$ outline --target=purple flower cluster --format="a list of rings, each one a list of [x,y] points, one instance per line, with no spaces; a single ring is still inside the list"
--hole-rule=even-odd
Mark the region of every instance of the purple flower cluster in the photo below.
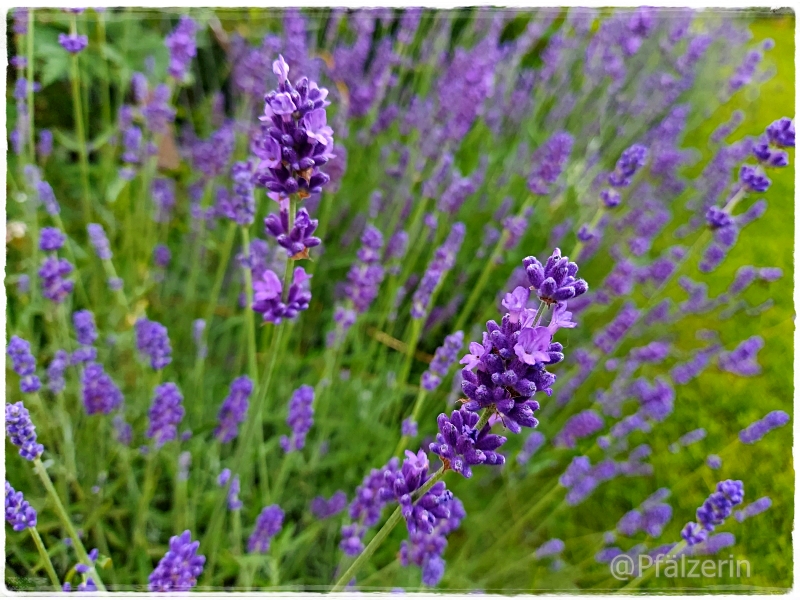
[[[47,386],[52,393],[57,394],[63,391],[65,387],[65,381],[64,376],[66,369],[69,364],[69,354],[63,350],[57,350],[47,368],[47,377],[48,381]]]
[[[742,443],[747,444],[752,444],[758,442],[769,432],[788,423],[790,416],[784,411],[777,410],[769,413],[761,419],[754,422],[746,428],[739,432],[739,438]]]
[[[35,375],[36,365],[36,361],[31,352],[30,343],[14,334],[11,338],[7,347],[7,355],[11,358],[13,370],[20,376],[20,390],[24,393],[33,393],[38,391],[41,387],[41,382],[38,376]]]
[[[760,498],[743,509],[734,513],[734,516],[738,522],[742,522],[746,519],[757,515],[765,511],[771,507],[772,503],[771,499],[767,496]]]
[[[733,351],[721,353],[718,359],[718,366],[723,370],[742,376],[753,376],[757,375],[761,372],[761,368],[756,359],[757,354],[764,346],[764,341],[762,337],[758,336],[754,336],[744,341],[736,347]]]
[[[301,199],[320,191],[330,178],[318,169],[333,157],[333,130],[327,124],[325,107],[330,104],[326,99],[329,92],[304,76],[292,86],[288,79],[289,67],[281,55],[273,64],[273,71],[279,78],[278,89],[270,92],[265,96],[265,107],[261,135],[252,143],[251,150],[260,161],[256,171],[256,184],[266,188],[281,200],[297,193]]]
[[[463,223],[457,222],[453,226],[446,240],[435,252],[419,285],[412,298],[411,316],[416,319],[423,318],[427,313],[432,295],[455,263],[457,254],[464,239],[466,229]]]
[[[238,510],[242,508],[243,504],[238,497],[240,490],[240,480],[239,475],[235,475],[231,483],[227,496],[227,504],[229,510]],[[231,475],[231,470],[227,468],[222,470],[217,479],[218,485],[222,487],[226,485],[230,479]]]
[[[654,538],[660,536],[663,529],[669,522],[672,516],[672,507],[662,501],[670,495],[669,489],[661,488],[642,503],[640,507],[625,514],[617,524],[617,530],[620,534],[630,537],[641,531]]]
[[[218,189],[216,210],[217,214],[225,217],[244,227],[251,225],[255,216],[255,203],[253,177],[253,169],[251,161],[236,162],[231,168],[232,190],[230,194],[225,188]]]
[[[156,223],[168,223],[176,202],[175,191],[175,184],[174,180],[167,178],[156,178],[151,185],[151,193],[155,210],[153,218]]]
[[[39,457],[43,452],[44,448],[42,444],[37,443],[37,437],[34,424],[32,422],[29,412],[21,401],[13,404],[7,403],[5,414],[6,432],[12,444],[18,447],[20,456],[27,460],[32,461]]]
[[[464,334],[461,330],[446,337],[442,346],[436,349],[433,359],[428,370],[423,373],[421,380],[421,387],[427,391],[432,391],[436,389],[447,374],[451,365],[456,361],[463,345]]]
[[[254,300],[252,308],[255,312],[261,313],[263,320],[271,323],[278,324],[284,319],[292,320],[301,312],[308,308],[311,297],[310,286],[309,282],[311,277],[302,267],[295,267],[293,275],[293,280],[288,290],[285,302],[282,297],[283,284],[276,274],[270,269],[266,269],[254,283]]]
[[[318,496],[313,499],[310,506],[310,510],[316,518],[321,520],[326,519],[342,512],[347,507],[347,497],[344,491],[339,490],[333,494],[327,501],[323,496]]]
[[[197,27],[195,21],[186,15],[182,15],[178,24],[174,30],[166,37],[165,44],[169,51],[170,59],[167,71],[169,75],[180,81],[185,77],[192,59],[196,54],[195,36]]]
[[[172,351],[166,326],[143,317],[136,321],[135,326],[136,342],[137,348],[142,355],[149,357],[151,366],[154,370],[158,370],[162,369],[172,362]]]
[[[535,257],[529,256],[524,259],[523,263],[530,286],[530,290],[536,292],[540,300],[550,305],[579,297],[588,291],[588,286],[585,280],[576,278],[578,267],[576,263],[570,262],[568,257],[562,257],[560,249],[556,248],[543,266]],[[519,294],[516,289],[515,295]]]
[[[571,153],[574,142],[574,137],[564,131],[555,134],[541,147],[532,156],[533,164],[528,180],[528,187],[532,194],[543,195],[548,194],[550,185],[555,183],[561,174]]]
[[[744,496],[744,487],[741,481],[728,480],[718,483],[716,491],[710,495],[696,513],[697,523],[689,521],[680,534],[690,547],[706,540],[709,533],[713,531],[716,526],[720,525],[731,515],[733,507],[742,503]]]
[[[146,433],[147,437],[153,439],[157,448],[172,440],[177,438],[177,428],[183,418],[185,411],[182,405],[183,396],[175,383],[164,383],[155,388],[152,404],[148,413],[149,419],[149,425]]]
[[[372,225],[368,225],[361,237],[361,246],[357,253],[357,261],[352,264],[348,272],[344,293],[352,303],[357,314],[365,312],[377,296],[379,287],[384,277],[384,270],[380,263],[383,244],[383,236],[380,231]]]
[[[110,260],[112,256],[108,239],[102,226],[96,223],[92,223],[87,225],[89,240],[97,255],[102,260]]]
[[[312,235],[318,226],[318,220],[310,218],[308,211],[304,208],[300,208],[296,214],[294,224],[290,230],[289,225],[289,218],[288,209],[282,208],[279,216],[271,213],[264,221],[266,233],[275,238],[280,246],[286,249],[289,256],[294,259],[309,258],[308,250],[321,244],[321,239]]]
[[[44,206],[46,211],[49,215],[54,216],[60,213],[60,207],[56,199],[51,185],[43,180],[37,182],[36,187],[37,193],[39,200]]]
[[[480,464],[493,465],[501,465],[505,463],[505,457],[495,451],[506,442],[508,438],[490,433],[491,426],[488,422],[480,429],[475,428],[479,421],[478,413],[462,408],[452,412],[450,418],[444,413],[439,415],[437,422],[439,431],[436,437],[436,442],[430,444],[430,450],[441,458],[446,466],[467,478],[472,476],[471,466]]]
[[[537,560],[547,557],[554,556],[562,553],[565,549],[565,545],[563,541],[557,538],[553,538],[545,542],[538,548],[534,551],[534,555]]]
[[[239,424],[244,421],[249,403],[249,398],[253,390],[253,381],[247,376],[240,376],[231,382],[230,392],[223,402],[218,415],[218,425],[214,432],[215,437],[223,443],[231,442],[237,435]]]
[[[58,36],[58,43],[68,52],[74,55],[79,53],[85,49],[88,45],[88,37],[85,35],[60,33]]]
[[[248,541],[248,553],[266,553],[269,549],[271,539],[282,529],[284,516],[284,511],[277,505],[272,505],[264,508],[257,519],[255,528]]]
[[[647,147],[637,144],[630,147],[624,151],[617,162],[615,169],[608,177],[608,184],[614,187],[626,187],[630,185],[633,177],[646,163],[648,155]]]
[[[553,445],[569,448],[574,448],[577,440],[592,435],[601,429],[604,424],[603,418],[598,413],[593,410],[585,410],[574,415],[568,419],[563,428],[553,439]]]
[[[532,431],[528,436],[523,444],[523,446],[517,456],[517,462],[522,465],[526,464],[530,459],[545,443],[545,437],[540,431]]]
[[[47,252],[54,252],[60,250],[63,246],[66,240],[66,237],[59,229],[51,227],[44,227],[40,232],[39,246],[42,251]]]
[[[78,343],[85,346],[92,346],[97,341],[98,335],[93,312],[85,309],[73,312],[73,323]]]
[[[305,445],[305,439],[308,432],[313,424],[313,416],[314,388],[304,384],[293,393],[289,406],[288,416],[286,421],[292,431],[291,437],[281,436],[280,441],[281,448],[286,452],[297,451],[302,449]]]
[[[149,584],[148,588],[150,592],[187,592],[196,585],[197,579],[202,573],[205,562],[205,556],[196,554],[199,547],[199,541],[192,541],[190,531],[186,530],[179,536],[170,537],[169,549],[149,577]]]
[[[89,362],[84,368],[81,380],[81,389],[83,402],[88,415],[99,413],[109,414],[123,403],[123,396],[120,390],[105,371],[101,364],[94,362]]]
[[[22,531],[27,528],[35,528],[37,523],[37,512],[24,498],[22,492],[16,492],[7,480],[5,483],[5,517],[8,524],[11,525],[14,531]]]
[[[42,295],[53,302],[62,303],[73,290],[74,286],[74,282],[65,278],[73,272],[73,265],[65,259],[60,259],[54,256],[48,256],[42,263],[38,273],[41,280],[42,290]]]

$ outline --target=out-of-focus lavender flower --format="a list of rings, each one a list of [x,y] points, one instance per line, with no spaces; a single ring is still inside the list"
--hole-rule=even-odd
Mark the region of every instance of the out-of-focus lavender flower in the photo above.
[[[732,533],[725,532],[708,537],[704,542],[687,547],[678,555],[699,556],[709,556],[717,554],[720,550],[735,545],[735,537]]]
[[[94,345],[98,337],[94,316],[90,310],[83,309],[73,313],[73,324],[75,329],[77,340],[79,344],[89,346]]]
[[[280,246],[286,249],[289,256],[296,259],[301,258],[308,258],[308,250],[321,244],[321,239],[312,235],[318,226],[318,220],[310,218],[308,211],[304,208],[300,208],[296,214],[293,228],[289,229],[289,217],[287,209],[281,209],[280,215],[270,214],[264,221],[266,233],[275,238]]]
[[[706,463],[709,468],[716,470],[722,467],[722,459],[717,455],[713,454],[706,457]]]
[[[443,344],[435,351],[434,358],[430,365],[429,369],[424,372],[421,379],[421,386],[427,391],[432,391],[436,389],[449,370],[450,366],[456,361],[463,345],[464,334],[461,330],[446,337]]]
[[[135,325],[136,341],[137,348],[142,355],[149,357],[151,366],[154,370],[158,370],[162,369],[172,362],[172,351],[166,326],[143,317],[136,321]]]
[[[626,187],[630,185],[633,177],[646,163],[648,155],[647,147],[637,144],[630,147],[623,152],[618,161],[613,172],[608,177],[608,184],[614,187]]]
[[[37,442],[37,435],[28,410],[27,410],[22,401],[13,404],[6,403],[5,421],[6,425],[6,432],[11,443],[19,448],[19,455],[27,460],[32,461],[42,455],[44,449],[43,445]]]
[[[752,50],[746,54],[744,59],[735,71],[729,82],[729,90],[732,94],[751,82],[757,68],[764,55],[759,50]]]
[[[570,448],[574,448],[578,439],[587,437],[600,430],[603,426],[604,422],[601,416],[592,410],[587,410],[574,415],[568,419],[563,428],[555,437],[553,440],[554,445]]]
[[[156,178],[151,185],[151,193],[156,212],[153,217],[154,221],[158,223],[165,223],[169,221],[175,204],[175,185],[174,180],[166,178]]]
[[[88,37],[85,35],[60,33],[58,36],[58,43],[68,52],[74,55],[79,53],[85,49],[88,45]]]
[[[241,226],[248,226],[253,223],[255,214],[255,204],[252,165],[251,161],[236,162],[231,168],[232,190],[230,194],[223,187],[218,194],[216,211],[223,216],[235,222]]]
[[[89,362],[84,369],[81,381],[81,390],[84,406],[89,415],[99,413],[108,414],[120,406],[123,400],[123,395],[111,378],[106,374],[102,365],[95,362]]]
[[[29,12],[27,8],[15,8],[13,11],[13,24],[12,28],[14,33],[19,35],[23,35],[27,34],[29,23]]]
[[[162,244],[158,244],[154,249],[154,262],[159,268],[165,269],[169,264],[171,257],[171,253],[168,247]]]
[[[67,352],[63,350],[57,350],[53,358],[47,368],[48,388],[52,393],[57,394],[64,390],[65,384],[64,374],[69,363],[69,356]]]
[[[198,358],[205,358],[207,354],[207,346],[204,340],[203,334],[206,327],[206,321],[203,319],[197,319],[193,321],[192,328],[192,336],[197,348]]]
[[[42,296],[57,303],[63,302],[69,294],[73,291],[74,283],[70,280],[65,279],[73,270],[73,266],[65,259],[60,259],[54,256],[48,256],[43,262],[38,272],[42,286]]]
[[[534,553],[535,558],[539,560],[543,558],[560,554],[564,550],[565,546],[564,542],[556,537],[543,543]]]
[[[30,279],[29,275],[25,274],[20,274],[17,279],[17,291],[21,294],[27,294],[30,289]]]
[[[360,238],[362,244],[357,253],[358,261],[353,264],[348,272],[345,288],[345,295],[352,303],[354,308],[358,314],[365,312],[373,302],[378,293],[378,289],[384,277],[384,270],[380,263],[383,244],[383,236],[381,231],[369,224]]]
[[[185,77],[192,59],[196,54],[195,38],[197,26],[194,20],[186,15],[182,15],[178,24],[174,30],[167,37],[165,42],[170,54],[170,59],[167,71],[169,75],[180,81]]]
[[[98,257],[102,260],[110,260],[112,256],[108,239],[102,226],[98,224],[93,223],[87,225],[87,230],[90,242],[94,249]]]
[[[248,553],[266,553],[269,549],[271,539],[282,529],[284,516],[284,511],[276,504],[264,508],[258,517],[255,528],[248,541]]]
[[[203,180],[207,180],[224,174],[235,149],[235,129],[229,122],[216,130],[206,140],[192,139],[190,149],[191,161],[196,171],[200,173]],[[248,166],[250,173],[252,175],[252,167]],[[238,172],[233,175],[242,176]]]
[[[297,193],[301,198],[320,192],[330,178],[318,169],[333,157],[333,129],[328,126],[325,108],[329,103],[326,99],[328,91],[305,77],[299,79],[293,87],[288,78],[289,66],[281,56],[273,64],[273,71],[279,78],[278,89],[270,92],[265,96],[265,107],[260,137],[254,140],[251,147],[252,151],[260,161],[256,171],[256,183],[283,198]]]
[[[718,366],[724,370],[742,376],[752,376],[757,375],[761,372],[761,368],[756,359],[757,354],[764,346],[764,340],[759,336],[754,336],[744,341],[731,352],[725,352],[721,353],[718,359]]]
[[[533,164],[531,172],[528,178],[528,188],[533,194],[544,195],[548,193],[551,185],[557,181],[562,172],[571,153],[574,142],[574,137],[564,131],[555,134],[541,147],[532,156]]]
[[[161,84],[156,86],[149,98],[148,102],[141,110],[142,116],[144,117],[147,129],[152,132],[158,134],[163,134],[167,132],[170,124],[174,121],[175,115],[175,110],[169,104],[171,94],[169,87],[165,84]]]
[[[5,517],[8,524],[11,525],[14,531],[22,531],[27,528],[35,528],[37,524],[37,512],[24,498],[22,492],[17,492],[7,480],[5,483]]]
[[[347,497],[344,491],[339,490],[326,500],[323,496],[317,496],[311,501],[310,509],[313,515],[318,519],[323,520],[342,512],[347,507]]]
[[[540,431],[534,431],[529,434],[524,443],[522,448],[517,456],[517,463],[525,465],[535,453],[544,445],[545,437]]]
[[[183,397],[176,384],[169,382],[160,385],[155,388],[152,404],[148,413],[149,419],[148,429],[146,433],[147,437],[154,440],[156,448],[163,446],[167,442],[177,438],[177,428],[183,418],[185,411],[182,405]]]
[[[764,192],[771,186],[771,180],[763,173],[759,167],[754,167],[750,165],[743,165],[740,170],[739,175],[739,182],[749,191],[759,193]]]
[[[713,531],[715,527],[722,524],[730,515],[734,506],[741,504],[744,496],[744,488],[741,481],[726,480],[718,483],[716,491],[712,493],[697,511],[697,523],[689,521],[680,534],[690,547],[706,540],[709,533]]]
[[[36,187],[39,200],[44,206],[47,213],[54,216],[60,213],[60,207],[56,199],[52,188],[48,182],[42,180],[37,182]]]
[[[116,440],[120,443],[127,446],[131,444],[133,436],[132,426],[128,423],[127,423],[122,415],[116,415],[112,422],[115,430]]]
[[[751,444],[758,442],[768,433],[773,430],[786,424],[790,419],[789,415],[783,411],[777,410],[769,413],[761,419],[754,422],[746,428],[740,431],[739,438],[742,443]]]
[[[309,282],[310,278],[302,267],[295,267],[293,276],[293,280],[289,288],[285,303],[282,298],[283,285],[277,275],[271,269],[266,269],[254,283],[254,300],[252,308],[255,312],[261,313],[264,320],[278,325],[283,319],[293,320],[302,311],[307,310],[311,297],[310,286]]]
[[[288,416],[286,421],[292,431],[291,437],[281,436],[280,440],[280,444],[284,452],[288,452],[300,450],[305,446],[305,439],[308,432],[313,424],[313,414],[314,388],[307,385],[303,385],[294,392],[291,400],[289,406]]]
[[[423,318],[427,313],[431,297],[446,275],[455,264],[456,256],[460,248],[467,230],[463,223],[457,222],[453,226],[446,240],[435,252],[412,299],[411,316],[416,319]]]
[[[480,464],[493,465],[503,465],[506,457],[495,451],[508,440],[504,437],[490,433],[491,426],[487,423],[480,431],[475,428],[479,420],[479,414],[463,408],[453,411],[449,418],[445,413],[440,414],[437,420],[439,431],[436,437],[436,443],[430,444],[430,450],[449,464],[450,468],[467,478],[471,477],[472,473],[471,466]]]
[[[53,133],[48,129],[42,129],[39,134],[39,141],[37,147],[37,152],[41,160],[45,160],[52,154],[53,146]]]
[[[698,428],[687,433],[682,436],[675,442],[669,446],[670,452],[677,453],[682,447],[686,447],[702,440],[706,437],[707,433],[704,428]]]
[[[768,126],[766,130],[766,134],[770,143],[780,147],[795,147],[795,129],[793,119],[785,117],[775,121]]]
[[[240,493],[240,480],[239,475],[235,475],[231,483],[227,496],[228,510],[238,510],[242,508],[243,504],[237,495]],[[217,482],[219,486],[225,486],[231,478],[231,470],[226,468],[218,475]]]
[[[223,402],[218,417],[218,425],[213,434],[223,443],[229,442],[235,438],[238,433],[238,426],[245,418],[249,403],[249,398],[253,390],[253,382],[248,376],[240,376],[231,383],[230,392]]]
[[[771,499],[765,496],[755,501],[743,509],[735,512],[734,516],[738,522],[742,522],[746,519],[757,515],[765,511],[771,507],[772,503]]]
[[[617,344],[627,333],[640,316],[640,312],[632,302],[627,302],[613,320],[602,330],[595,335],[593,339],[594,344],[603,352],[607,354],[611,352]]]
[[[339,546],[347,556],[356,556],[363,550],[364,546],[362,540],[367,527],[371,527],[379,521],[382,510],[390,498],[385,498],[379,493],[386,481],[386,473],[392,474],[399,470],[399,458],[393,457],[382,469],[372,469],[356,489],[354,497],[349,506],[348,512],[350,519],[356,522],[341,527],[342,539]]]
[[[11,358],[14,371],[20,376],[20,388],[23,393],[32,393],[36,392],[40,389],[41,385],[39,378],[35,375],[36,365],[36,361],[31,352],[30,343],[14,334],[11,338],[7,347],[7,355]]]
[[[401,426],[401,435],[409,437],[415,437],[418,433],[418,426],[411,416],[402,421]]]
[[[202,573],[205,562],[205,556],[196,554],[199,547],[199,541],[191,541],[191,531],[186,530],[179,536],[170,537],[169,549],[149,577],[149,592],[187,592],[196,585],[197,579]]]

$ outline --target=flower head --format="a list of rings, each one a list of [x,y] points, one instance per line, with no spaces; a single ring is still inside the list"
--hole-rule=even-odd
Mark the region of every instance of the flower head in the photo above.
[[[179,536],[173,536],[169,542],[169,549],[149,577],[149,592],[186,592],[195,586],[198,578],[202,572],[205,561],[205,556],[196,554],[199,547],[199,541],[192,541],[190,531],[186,530]]]

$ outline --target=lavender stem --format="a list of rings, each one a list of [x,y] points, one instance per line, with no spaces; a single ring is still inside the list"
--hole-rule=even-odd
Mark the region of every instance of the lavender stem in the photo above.
[[[55,590],[61,590],[61,585],[57,576],[50,558],[36,527],[29,527],[28,529],[33,539],[42,560],[45,569],[53,585]]]

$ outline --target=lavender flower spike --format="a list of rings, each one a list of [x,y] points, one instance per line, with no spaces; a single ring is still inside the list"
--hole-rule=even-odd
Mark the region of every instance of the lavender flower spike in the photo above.
[[[300,208],[297,212],[293,226],[290,231],[288,225],[288,210],[282,208],[280,215],[270,214],[264,221],[266,232],[275,238],[280,246],[286,249],[289,256],[294,259],[309,258],[308,250],[321,244],[321,239],[312,235],[318,225],[318,220],[310,218],[308,211],[304,208]]]
[[[42,251],[47,252],[54,252],[62,248],[66,240],[66,237],[59,229],[51,227],[44,227],[40,232],[39,246]]]
[[[39,457],[43,452],[44,448],[42,444],[37,443],[37,435],[29,413],[21,401],[14,404],[6,404],[5,420],[6,424],[6,432],[12,444],[18,447],[20,456],[27,460],[32,461]]]
[[[35,375],[36,365],[36,361],[31,352],[30,347],[30,343],[14,334],[10,340],[7,349],[7,355],[11,358],[13,370],[21,377],[20,384],[20,388],[23,393],[32,393],[36,392],[40,389],[41,385],[40,379]]]
[[[231,442],[237,435],[239,424],[244,421],[249,403],[249,398],[253,390],[253,381],[247,376],[240,376],[231,383],[229,395],[225,399],[220,409],[218,419],[219,423],[214,432],[215,437],[223,443]]]
[[[46,298],[54,302],[59,303],[63,302],[73,289],[74,283],[66,278],[73,270],[73,265],[64,259],[60,259],[54,256],[49,256],[43,262],[38,272],[41,281],[42,289],[42,295]]]
[[[293,277],[285,303],[282,298],[283,285],[277,275],[270,269],[266,269],[258,280],[254,281],[254,300],[252,308],[255,312],[261,313],[264,320],[278,325],[283,319],[294,319],[302,311],[308,309],[311,296],[308,283],[311,277],[302,267],[295,267]]]
[[[258,518],[253,532],[248,541],[248,553],[266,553],[269,549],[271,539],[282,529],[284,516],[284,511],[277,505],[271,505],[263,509]]]
[[[101,363],[89,362],[84,369],[81,382],[81,388],[84,407],[89,415],[98,413],[109,414],[122,404],[123,398],[121,391],[105,372]]]
[[[175,383],[165,383],[155,388],[152,405],[149,411],[149,426],[146,434],[148,438],[154,439],[156,447],[160,447],[167,442],[173,440],[177,437],[177,428],[183,418],[185,411],[182,405],[183,397]]]
[[[431,297],[436,289],[441,283],[444,277],[455,264],[456,256],[464,239],[466,229],[463,223],[458,222],[454,224],[446,240],[436,251],[412,299],[411,316],[416,319],[424,317],[428,310]]]
[[[472,475],[471,466],[480,464],[495,465],[503,465],[506,457],[495,451],[506,442],[507,438],[490,433],[491,426],[487,423],[481,430],[474,429],[479,420],[479,414],[463,409],[453,411],[450,417],[443,413],[439,415],[437,421],[439,428],[435,443],[430,444],[430,450],[438,456],[455,471],[468,478]]]
[[[286,422],[292,430],[291,438],[283,435],[280,440],[280,444],[284,452],[288,452],[300,450],[304,447],[306,435],[313,424],[313,412],[314,388],[307,385],[303,385],[294,392],[289,406],[289,410]]]
[[[746,428],[740,431],[739,436],[740,441],[745,444],[752,444],[758,442],[768,433],[773,430],[786,424],[790,419],[789,415],[783,411],[777,410],[769,413],[763,418],[754,422]]]
[[[27,528],[34,528],[37,523],[37,512],[24,498],[22,492],[17,492],[7,480],[5,483],[5,517],[8,524],[11,525],[14,531],[22,531]]]
[[[90,242],[94,249],[98,257],[102,260],[110,260],[112,256],[108,239],[102,226],[98,224],[92,223],[87,226]]]
[[[681,535],[688,545],[692,546],[706,540],[709,533],[713,531],[715,527],[723,523],[731,513],[734,506],[741,504],[744,496],[744,488],[741,481],[726,480],[718,484],[716,489],[697,511],[697,523],[689,522],[682,531]]]
[[[443,344],[435,351],[434,358],[430,365],[430,368],[423,373],[421,381],[422,388],[428,391],[432,391],[436,389],[449,370],[450,366],[456,361],[463,345],[464,334],[461,330],[446,337]]]
[[[321,520],[326,519],[343,511],[347,505],[347,498],[346,493],[340,490],[335,493],[327,500],[322,496],[318,496],[313,499],[310,506],[310,510],[315,517]]]
[[[588,291],[588,284],[582,279],[576,279],[578,268],[577,264],[569,261],[569,257],[562,257],[560,249],[556,248],[552,255],[547,260],[544,266],[536,258],[531,256],[524,259],[523,263],[530,285],[530,290],[535,291],[540,299],[550,305],[557,302],[563,302],[582,295]]]
[[[197,579],[202,573],[205,562],[205,556],[196,554],[199,547],[199,541],[192,541],[190,531],[186,530],[179,536],[173,536],[169,542],[169,549],[149,577],[149,592],[187,592],[196,585]]]
[[[159,370],[171,363],[172,359],[171,353],[172,351],[166,327],[159,323],[143,317],[136,321],[135,328],[137,349],[144,355],[150,358],[151,367],[155,370]]]
[[[196,24],[194,20],[184,14],[180,20],[174,31],[167,36],[165,42],[170,54],[170,59],[168,69],[168,74],[176,79],[180,81],[184,78],[189,67],[192,59],[196,54],[195,36],[196,34]]]

